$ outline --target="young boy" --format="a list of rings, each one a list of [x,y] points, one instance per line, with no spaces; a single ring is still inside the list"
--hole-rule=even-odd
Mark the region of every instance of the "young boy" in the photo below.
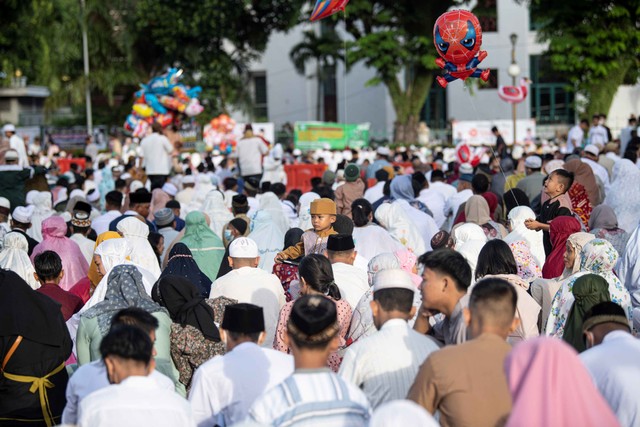
[[[81,298],[59,287],[60,282],[64,276],[61,259],[58,254],[52,251],[45,251],[35,257],[34,262],[35,271],[34,277],[42,286],[36,291],[46,295],[60,304],[62,313],[65,321],[69,320],[72,316],[82,308],[83,302]]]
[[[336,220],[336,203],[330,199],[322,198],[311,202],[310,207],[311,218],[313,229],[307,231],[303,234],[299,243],[277,254],[275,258],[275,263],[280,263],[287,259],[294,259],[311,254],[323,254],[326,248],[329,235],[337,234],[332,225]]]
[[[549,175],[544,185],[543,191],[549,198],[542,206],[540,214],[536,220],[532,219],[525,220],[525,225],[529,230],[543,231],[543,241],[547,257],[552,249],[552,245],[549,232],[550,226],[550,222],[558,216],[573,216],[570,206],[561,203],[560,197],[566,193],[571,187],[574,179],[574,174],[563,169],[557,169]]]
[[[344,176],[346,182],[335,190],[335,197],[337,212],[350,218],[352,217],[351,206],[354,201],[364,196],[365,187],[364,183],[360,177],[360,170],[358,166],[354,164],[349,164],[345,167]]]

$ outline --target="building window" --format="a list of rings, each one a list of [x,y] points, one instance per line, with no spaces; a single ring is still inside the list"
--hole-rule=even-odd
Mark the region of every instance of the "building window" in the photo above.
[[[496,0],[478,0],[477,5],[471,10],[477,17],[480,23],[483,32],[494,32],[498,31],[498,25],[497,2]]]
[[[260,122],[264,121],[264,122],[268,121],[268,108],[267,85],[266,73],[257,73],[253,75],[253,85],[254,91],[253,95],[254,99],[253,114],[253,120]]]
[[[532,119],[534,117],[539,124],[573,123],[575,113],[574,104],[575,98],[569,82],[562,75],[555,72],[551,66],[549,58],[543,55],[532,55],[530,59],[531,81],[532,79],[530,98]]]
[[[420,120],[425,122],[432,129],[446,129],[447,125],[447,110],[446,89],[443,88],[434,80],[420,115]]]
[[[499,71],[496,69],[492,68],[490,73],[489,78],[486,82],[479,78],[477,79],[478,83],[478,87],[480,90],[489,89],[497,89],[498,87],[498,77]]]
[[[336,65],[328,65],[323,67],[322,78],[323,110],[323,120],[326,122],[337,122],[338,118],[337,105],[337,90],[336,69]]]

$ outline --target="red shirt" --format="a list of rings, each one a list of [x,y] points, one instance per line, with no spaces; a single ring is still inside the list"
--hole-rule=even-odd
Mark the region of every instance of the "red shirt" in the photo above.
[[[52,283],[46,283],[40,287],[37,291],[46,295],[61,305],[61,311],[65,321],[66,321],[82,308],[83,303],[81,298],[69,292],[64,290],[57,285]]]

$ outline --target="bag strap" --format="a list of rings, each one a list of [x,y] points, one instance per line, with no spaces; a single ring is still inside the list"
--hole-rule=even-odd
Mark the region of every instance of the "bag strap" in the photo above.
[[[0,369],[0,372],[4,372],[4,370],[7,364],[20,344],[23,338],[20,334],[14,342],[7,353],[6,354],[3,360],[2,365]]]

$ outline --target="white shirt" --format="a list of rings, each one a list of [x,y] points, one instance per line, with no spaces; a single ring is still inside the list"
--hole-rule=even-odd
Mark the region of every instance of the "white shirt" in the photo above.
[[[342,299],[345,299],[350,305],[353,311],[357,305],[360,299],[369,288],[367,271],[354,266],[340,262],[332,264],[332,268],[335,281],[340,291]]]
[[[622,426],[640,426],[640,341],[627,332],[621,331],[612,331],[605,336],[602,343],[580,354],[580,358],[591,375],[598,389],[615,413]]]
[[[101,359],[79,367],[69,379],[66,390],[66,405],[63,412],[61,424],[76,424],[78,421],[78,407],[82,400],[93,392],[109,386],[106,367]],[[171,391],[175,390],[173,381],[163,374],[154,369],[148,377],[156,381],[160,388]]]
[[[144,426],[165,427],[195,427],[190,405],[186,400],[173,391],[160,388],[154,379],[142,376],[130,376],[119,384],[114,384],[99,390],[86,397],[80,404],[78,419],[78,427],[139,427]]]
[[[456,187],[445,182],[439,181],[430,182],[429,189],[434,191],[440,193],[445,201],[445,203],[452,197],[458,193]]]
[[[240,169],[241,176],[256,175],[262,174],[262,156],[268,154],[268,149],[263,140],[257,137],[253,137],[249,138],[245,138],[240,140],[237,145],[238,165]]]
[[[254,343],[246,342],[237,346],[223,356],[217,356],[201,365],[194,374],[189,396],[195,421],[199,427],[208,427],[217,424],[225,426],[230,426],[242,421],[247,417],[249,409],[256,399],[266,391],[281,383],[285,379],[293,373],[294,367],[294,361],[292,356],[282,352],[261,347]]]
[[[572,153],[576,147],[581,147],[584,137],[584,132],[578,123],[570,129],[567,138],[567,142],[566,153]]]
[[[473,194],[472,189],[465,189],[465,190],[458,192],[447,201],[445,207],[445,214],[450,220],[451,225],[448,228],[450,229],[453,222],[460,206],[468,200]]]
[[[177,201],[182,205],[180,206],[185,206],[190,204],[195,194],[195,190],[194,187],[187,187],[180,191],[176,194],[175,199]]]
[[[29,168],[29,161],[24,142],[22,138],[15,134],[9,138],[10,148],[16,150],[19,156],[18,165],[24,168]]]
[[[97,235],[99,235],[109,230],[109,226],[112,221],[122,215],[119,210],[112,210],[105,213],[93,220],[91,227],[93,228]]]
[[[94,249],[96,241],[91,240],[79,233],[76,233],[70,236],[70,238],[73,241],[77,243],[86,260],[90,265],[93,258]]]
[[[273,342],[280,311],[286,302],[284,290],[280,281],[275,275],[269,273],[259,268],[243,267],[231,271],[213,282],[210,293],[211,300],[220,296],[236,300],[240,303],[252,303],[263,308],[266,333],[264,347],[270,347]]]
[[[346,380],[363,390],[373,408],[391,400],[404,399],[413,383],[421,365],[428,356],[440,348],[432,338],[414,331],[403,319],[391,319],[384,323],[380,330],[369,336],[358,341],[347,348],[339,373]]]
[[[141,142],[140,147],[142,152],[142,156],[144,160],[144,164],[147,175],[169,175],[171,167],[171,154],[173,150],[173,147],[168,138],[163,135],[157,133],[153,133],[145,137]]]
[[[417,199],[426,205],[433,214],[433,218],[436,223],[437,227],[442,227],[446,219],[444,212],[446,201],[442,192],[432,188],[422,189]]]
[[[589,131],[588,135],[589,139],[589,144],[601,144],[603,147],[608,141],[608,135],[606,129],[601,124],[596,126],[592,126]]]
[[[385,183],[384,181],[380,181],[371,187],[366,190],[364,194],[364,198],[372,204],[384,196],[383,190]]]
[[[598,163],[590,159],[586,158],[582,158],[581,161],[589,165],[592,169],[594,174],[599,178],[606,188],[609,184],[609,175],[607,169]]]

